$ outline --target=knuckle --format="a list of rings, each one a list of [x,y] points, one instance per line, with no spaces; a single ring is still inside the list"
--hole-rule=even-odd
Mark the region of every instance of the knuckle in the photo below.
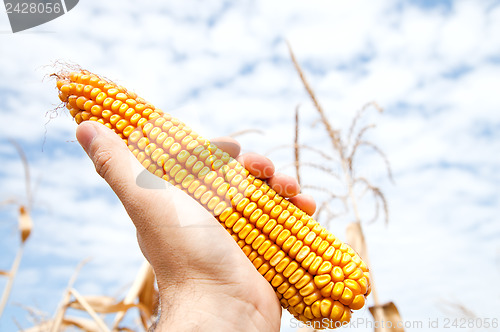
[[[93,159],[96,171],[102,178],[106,179],[109,173],[112,168],[112,160],[113,160],[111,151],[105,150],[97,150],[95,154]]]

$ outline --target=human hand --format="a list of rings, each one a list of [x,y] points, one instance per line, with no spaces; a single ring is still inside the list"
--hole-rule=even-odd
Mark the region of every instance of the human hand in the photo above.
[[[88,121],[78,125],[76,136],[78,140],[93,162],[97,171],[107,182],[122,202],[137,229],[137,236],[142,252],[154,268],[158,283],[162,312],[157,329],[181,331],[197,330],[210,331],[278,331],[280,326],[281,306],[271,285],[260,275],[229,234],[210,213],[188,195],[152,174],[147,178],[149,186],[137,186],[136,178],[144,169],[119,137],[106,127],[96,122]],[[211,141],[241,162],[254,176],[267,180],[272,188],[309,214],[314,213],[316,203],[308,196],[299,194],[300,188],[293,178],[275,173],[273,164],[269,159],[254,153],[238,156],[241,148],[237,142],[229,138],[221,138]]]

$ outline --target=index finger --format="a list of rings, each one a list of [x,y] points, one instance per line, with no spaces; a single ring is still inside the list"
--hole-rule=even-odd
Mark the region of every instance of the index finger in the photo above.
[[[237,160],[254,176],[261,179],[268,179],[272,177],[275,171],[275,167],[271,160],[259,154],[249,152],[251,153],[246,153],[238,156]]]
[[[240,153],[241,149],[241,147],[238,141],[237,142],[234,138],[227,136],[222,136],[224,137],[220,137],[214,138],[210,140],[209,141],[225,152],[229,154],[232,158],[236,158]]]

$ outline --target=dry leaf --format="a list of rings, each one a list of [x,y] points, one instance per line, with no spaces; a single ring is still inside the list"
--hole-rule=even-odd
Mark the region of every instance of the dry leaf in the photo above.
[[[97,314],[87,301],[80,294],[76,289],[72,288],[70,291],[71,293],[75,298],[82,306],[87,313],[91,316],[96,323],[99,328],[102,332],[110,332],[110,330],[105,323]]]
[[[84,318],[70,317],[65,317],[63,321],[63,327],[68,327],[73,326],[77,327],[86,332],[100,332],[103,330],[100,330],[98,326],[93,320]]]
[[[33,225],[33,223],[30,215],[27,209],[22,205],[21,205],[19,209],[19,231],[20,229],[22,243],[24,243],[28,238],[30,236]]]
[[[374,332],[383,332],[387,331],[396,332],[404,332],[404,327],[398,327],[398,323],[402,322],[401,317],[397,308],[393,302],[390,302],[383,305],[373,306],[369,308],[370,312],[377,323]]]
[[[106,296],[100,296],[84,296],[82,297],[96,312],[101,313],[112,313],[120,311],[125,311],[137,305],[133,304],[125,304],[122,302],[117,302],[115,298]],[[85,310],[79,302],[75,300],[70,303],[68,307],[79,310]]]
[[[71,298],[71,293],[70,291],[77,278],[78,274],[79,274],[81,269],[88,261],[88,258],[79,263],[74,272],[68,283],[66,290],[63,295],[63,297],[59,304],[55,314],[54,318],[51,322],[52,326],[51,327],[50,332],[59,332],[63,323],[67,308]]]
[[[83,331],[88,332],[101,332],[95,322],[89,319],[84,318],[72,317],[65,317],[61,323],[60,327],[62,331],[70,327],[76,327]],[[53,326],[54,322],[53,320],[49,320],[41,323],[37,325],[27,329],[23,329],[23,332],[44,332],[48,331]]]
[[[158,294],[155,288],[155,276],[152,268],[148,270],[144,282],[143,286],[139,294],[139,302],[143,304],[148,310],[147,315],[152,316],[156,310],[158,303]]]
[[[149,276],[152,271],[151,265],[146,261],[144,261],[135,279],[133,284],[128,293],[125,297],[123,301],[124,304],[133,304],[135,300],[139,297],[144,286],[147,282]],[[123,310],[118,312],[115,318],[112,329],[116,329],[126,314],[127,310]]]
[[[145,279],[142,288],[139,293],[139,303],[141,306],[141,311],[140,313],[142,322],[145,329],[147,330],[157,312],[157,309],[159,305],[159,295],[157,290],[155,287],[155,275],[153,269],[149,268],[146,273]]]

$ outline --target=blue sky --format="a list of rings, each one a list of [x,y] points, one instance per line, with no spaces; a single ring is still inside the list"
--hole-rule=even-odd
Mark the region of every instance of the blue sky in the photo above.
[[[132,226],[125,212],[74,139],[75,124],[64,111],[50,121],[46,113],[59,102],[52,82],[42,78],[52,70],[44,66],[57,60],[70,61],[113,79],[134,90],[154,104],[184,120],[208,138],[250,128],[263,129],[264,135],[251,134],[240,138],[245,151],[266,152],[276,146],[293,142],[293,109],[301,103],[302,140],[326,151],[330,147],[321,129],[312,126],[317,116],[289,60],[285,40],[289,40],[333,125],[346,131],[354,113],[372,99],[386,110],[381,116],[370,111],[368,119],[378,123],[370,138],[386,151],[393,167],[395,186],[384,178],[383,163],[369,151],[358,159],[359,166],[385,191],[390,207],[390,221],[387,227],[381,221],[365,227],[377,287],[382,301],[395,301],[404,320],[424,320],[454,316],[441,309],[444,302],[466,304],[478,317],[499,317],[500,287],[497,281],[500,276],[499,167],[500,94],[495,92],[500,84],[500,3],[496,1],[371,1],[366,3],[333,1],[193,1],[171,2],[81,1],[71,12],[53,21],[23,33],[11,34],[6,14],[0,12],[0,115],[3,119],[0,134],[0,201],[14,197],[23,200],[24,186],[21,164],[8,140],[16,139],[27,153],[37,185],[33,234],[26,246],[25,254],[9,305],[0,322],[0,331],[16,330],[13,318],[24,327],[31,326],[27,313],[16,304],[30,305],[52,315],[76,264],[87,257],[94,258],[82,271],[75,288],[84,294],[119,294],[132,280],[142,261]],[[0,269],[8,269],[14,257],[18,239],[14,205],[0,208]],[[292,151],[283,150],[270,155],[280,169],[292,161]],[[332,222],[330,229],[343,238],[349,215]],[[322,175],[304,170],[304,180],[323,184]],[[283,315],[283,331],[292,331],[288,315]],[[367,309],[354,317],[369,317]]]

